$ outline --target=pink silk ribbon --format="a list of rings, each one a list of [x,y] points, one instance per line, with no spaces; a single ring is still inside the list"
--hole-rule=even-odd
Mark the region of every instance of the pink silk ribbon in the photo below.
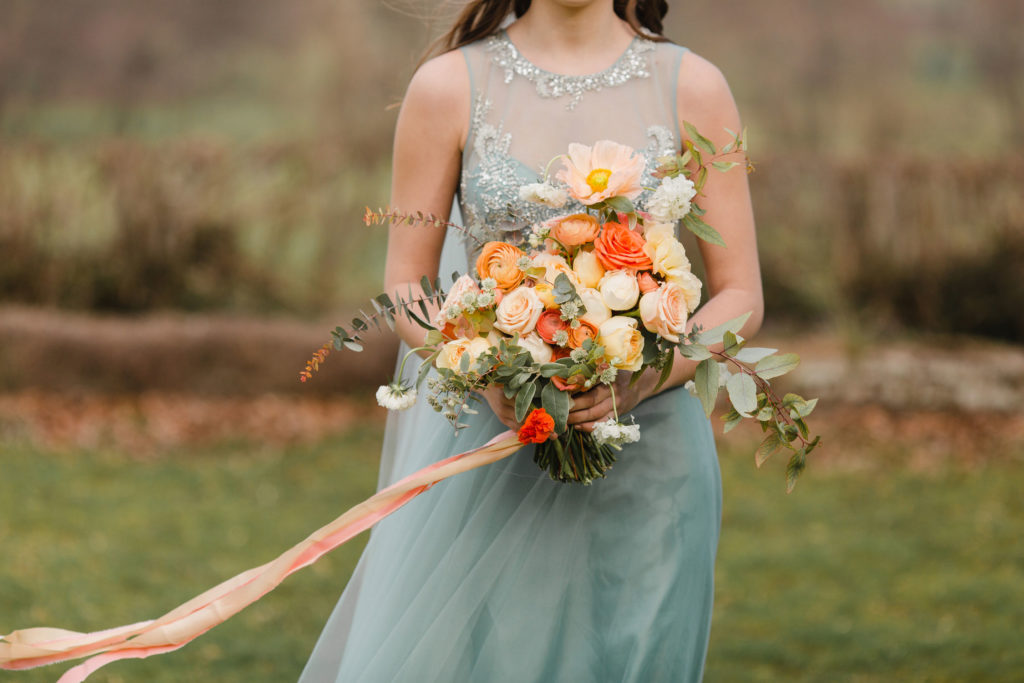
[[[291,574],[315,562],[324,555],[380,521],[438,482],[450,477],[506,458],[523,447],[513,430],[495,437],[481,447],[440,461],[420,470],[358,504],[269,563],[243,572],[183,604],[157,619],[97,632],[85,633],[43,627],[18,630],[0,638],[0,669],[20,670],[86,657],[90,658],[64,674],[57,683],[79,683],[102,666],[121,659],[143,658],[179,649],[200,635],[225,621],[272,590]]]

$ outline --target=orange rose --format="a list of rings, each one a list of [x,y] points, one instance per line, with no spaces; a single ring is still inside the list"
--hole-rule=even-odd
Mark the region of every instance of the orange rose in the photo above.
[[[551,377],[551,382],[561,391],[565,392],[576,393],[585,390],[585,386],[586,378],[581,374],[576,374],[565,380],[557,376]]]
[[[650,257],[644,249],[645,241],[641,235],[618,223],[610,222],[605,224],[601,233],[595,241],[594,253],[603,267],[607,270],[629,270],[636,271],[649,270],[654,267]]]
[[[569,327],[567,330],[569,339],[567,344],[572,348],[580,348],[587,339],[595,339],[598,335],[598,328],[592,324],[586,321],[580,320],[580,325],[576,328]]]
[[[568,332],[568,323],[562,319],[559,309],[546,309],[540,316],[536,324],[536,331],[543,340],[549,344],[557,345],[554,339],[554,335],[559,331],[564,330]]]
[[[566,247],[579,246],[593,241],[600,231],[600,224],[596,218],[588,214],[581,213],[571,215],[552,221],[550,236]]]
[[[519,259],[525,256],[524,252],[514,246],[504,242],[488,242],[484,246],[477,260],[476,267],[480,279],[493,278],[497,284],[497,288],[504,292],[510,291],[519,285],[523,280],[525,276],[518,266]]]

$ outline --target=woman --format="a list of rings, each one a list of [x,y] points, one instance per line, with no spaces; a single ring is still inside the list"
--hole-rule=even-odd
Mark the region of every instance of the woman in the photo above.
[[[688,681],[701,679],[710,626],[714,560],[720,520],[720,483],[712,432],[698,402],[680,387],[694,374],[695,365],[678,357],[670,380],[656,393],[650,372],[632,386],[622,372],[615,388],[620,412],[632,412],[643,431],[640,442],[624,449],[611,475],[589,487],[554,483],[525,454],[446,481],[379,525],[303,673],[302,681]],[[658,0],[472,0],[443,43],[450,50],[425,63],[415,74],[403,103],[395,139],[392,206],[447,216],[455,196],[473,240],[425,227],[392,227],[386,267],[387,289],[404,292],[422,277],[467,270],[483,240],[515,239],[522,226],[545,216],[545,209],[521,203],[515,191],[571,143],[610,139],[643,151],[649,161],[680,148],[683,119],[720,143],[740,124],[728,87],[714,65],[659,36],[667,4]],[[742,335],[750,336],[760,324],[762,303],[752,215],[745,173],[739,169],[711,177],[702,204],[729,247],[702,246],[710,297],[692,321],[706,328],[753,310]],[[447,422],[422,404],[388,423],[381,476],[383,485],[450,454],[466,450],[515,425],[512,407],[496,389],[485,393],[486,403],[457,440]],[[599,388],[575,397],[569,422],[587,430],[612,412],[609,390]],[[404,323],[398,329],[405,343],[419,347],[424,331]]]

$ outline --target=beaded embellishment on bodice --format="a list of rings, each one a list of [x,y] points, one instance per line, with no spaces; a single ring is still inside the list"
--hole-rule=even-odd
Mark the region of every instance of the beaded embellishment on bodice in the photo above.
[[[572,202],[559,210],[520,200],[519,187],[540,181],[546,170],[552,178],[562,163],[549,163],[558,155],[565,154],[570,143],[592,144],[600,139],[610,139],[638,150],[648,162],[644,186],[654,186],[652,175],[659,157],[673,154],[678,144],[678,127],[674,115],[674,81],[666,85],[663,81],[676,75],[669,60],[678,66],[677,46],[636,37],[616,62],[602,72],[586,76],[567,76],[544,71],[523,58],[504,32],[464,48],[473,87],[473,106],[459,189],[461,217],[468,234],[465,244],[470,263],[484,243],[493,239],[520,243],[530,225],[557,215],[582,211],[585,207]],[[637,203],[643,209],[643,197]]]

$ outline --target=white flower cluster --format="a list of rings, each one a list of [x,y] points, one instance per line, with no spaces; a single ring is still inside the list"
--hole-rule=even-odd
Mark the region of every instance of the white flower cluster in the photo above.
[[[657,188],[648,202],[647,209],[654,219],[659,222],[674,222],[686,216],[691,210],[692,206],[691,201],[696,195],[696,190],[693,182],[682,175],[674,177],[666,177]]]
[[[549,225],[545,223],[538,223],[533,225],[528,236],[528,243],[531,248],[538,249],[544,246],[545,242],[550,235],[551,229]]]
[[[607,445],[621,451],[621,445],[637,442],[640,437],[640,427],[636,424],[625,425],[613,418],[610,418],[596,424],[592,433],[594,440],[600,445]]]
[[[393,383],[392,384],[380,386],[376,393],[376,399],[379,405],[389,410],[399,411],[408,409],[415,404],[417,396],[417,392],[415,388]]]
[[[555,187],[548,182],[528,184],[520,187],[519,194],[520,200],[528,202],[540,204],[553,208],[562,208],[568,200],[568,195],[566,191]]]

